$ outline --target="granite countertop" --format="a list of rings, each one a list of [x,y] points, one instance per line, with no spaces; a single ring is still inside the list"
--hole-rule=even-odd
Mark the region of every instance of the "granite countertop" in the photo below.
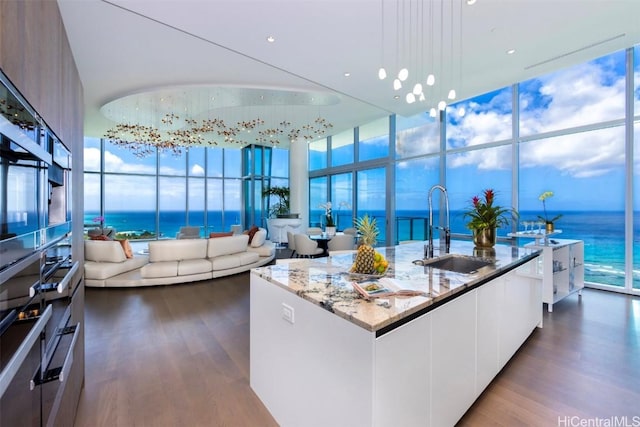
[[[391,329],[409,319],[426,312],[473,288],[489,281],[537,256],[539,251],[507,245],[496,245],[494,250],[479,252],[474,247],[472,242],[452,240],[450,253],[471,256],[479,256],[492,261],[491,265],[481,268],[470,274],[465,274],[412,264],[413,260],[421,259],[424,251],[424,241],[377,249],[390,263],[383,280],[398,288],[423,292],[418,296],[395,296],[367,300],[354,290],[352,282],[356,280],[362,282],[365,278],[347,274],[355,259],[355,254],[342,254],[321,258],[296,260],[290,263],[272,265],[253,269],[252,273],[309,301],[372,332]],[[436,240],[436,257],[438,245]]]

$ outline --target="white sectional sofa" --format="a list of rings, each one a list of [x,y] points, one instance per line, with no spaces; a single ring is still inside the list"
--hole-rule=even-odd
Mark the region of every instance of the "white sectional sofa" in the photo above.
[[[120,243],[116,241],[85,241],[85,286],[94,287],[127,287],[165,285],[209,279],[242,272],[271,262],[275,256],[275,245],[266,239],[266,230],[260,230],[249,245],[249,236],[245,234],[205,239],[187,239],[149,241],[148,255],[136,255],[127,259]]]

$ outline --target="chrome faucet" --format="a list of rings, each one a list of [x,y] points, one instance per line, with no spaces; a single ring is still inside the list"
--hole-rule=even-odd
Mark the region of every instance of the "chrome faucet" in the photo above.
[[[428,195],[429,215],[428,238],[428,244],[425,248],[424,258],[432,258],[434,250],[433,245],[433,232],[434,228],[433,223],[433,218],[432,195],[434,190],[439,189],[443,194],[445,199],[446,215],[446,223],[445,227],[436,227],[445,233],[445,253],[449,253],[450,247],[450,218],[448,194],[446,188],[441,185],[433,185],[429,191]]]

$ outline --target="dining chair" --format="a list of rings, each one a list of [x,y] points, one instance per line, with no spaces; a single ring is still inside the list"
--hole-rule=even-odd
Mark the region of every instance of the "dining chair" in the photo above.
[[[323,230],[319,227],[309,227],[306,232],[307,235],[318,235],[322,234]]]
[[[329,253],[332,251],[343,250],[353,250],[355,245],[355,237],[350,234],[342,234],[340,235],[335,235],[328,241],[327,246]]]
[[[349,228],[345,228],[343,231],[344,234],[349,234],[355,236],[357,235],[357,229],[354,227],[347,227]]]
[[[294,254],[296,256],[294,233],[290,231],[287,231],[287,245],[288,249],[292,251],[290,255],[290,258],[294,258]]]
[[[306,257],[311,258],[319,256],[324,254],[324,250],[318,246],[318,242],[311,239],[305,234],[295,234],[294,238],[296,251],[299,257]]]
[[[177,239],[195,239],[200,238],[200,227],[198,226],[183,226],[181,227],[180,227],[179,231],[176,236]]]

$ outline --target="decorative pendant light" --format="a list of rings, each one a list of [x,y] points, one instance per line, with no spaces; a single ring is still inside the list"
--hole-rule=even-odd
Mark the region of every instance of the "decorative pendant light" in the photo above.
[[[384,67],[384,0],[381,0],[381,56],[381,60],[380,62],[381,66],[378,72],[378,79],[382,80],[386,79],[387,75],[386,71]]]

